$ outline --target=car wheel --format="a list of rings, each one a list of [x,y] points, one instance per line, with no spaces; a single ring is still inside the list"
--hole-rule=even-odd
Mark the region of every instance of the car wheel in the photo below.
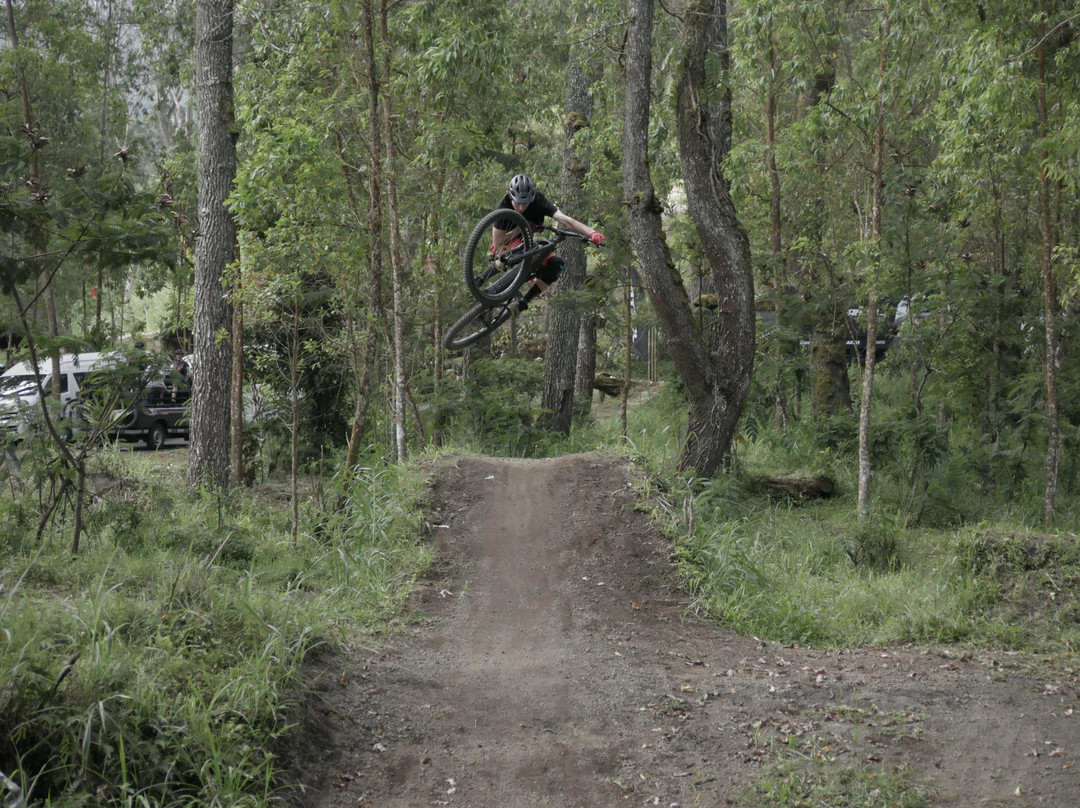
[[[164,424],[160,422],[156,422],[150,429],[145,440],[148,447],[153,450],[159,450],[164,446],[166,439],[166,429]]]

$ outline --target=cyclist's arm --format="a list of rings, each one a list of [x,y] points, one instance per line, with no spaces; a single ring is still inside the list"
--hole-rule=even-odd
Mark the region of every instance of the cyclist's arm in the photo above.
[[[507,244],[511,237],[511,233],[494,226],[492,232],[492,244],[495,252],[499,251]]]
[[[556,211],[551,217],[556,227],[570,228],[587,237],[591,236],[596,231],[561,211]]]

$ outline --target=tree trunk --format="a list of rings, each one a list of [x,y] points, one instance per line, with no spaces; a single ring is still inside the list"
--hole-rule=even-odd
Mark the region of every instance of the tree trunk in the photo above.
[[[626,49],[626,92],[623,143],[623,180],[632,244],[640,265],[640,274],[650,296],[678,373],[683,379],[692,402],[696,402],[705,383],[697,377],[708,374],[709,362],[706,353],[694,334],[694,325],[685,288],[671,258],[661,220],[661,206],[650,176],[648,138],[650,110],[651,48],[654,9],[652,0],[633,0]],[[710,474],[712,469],[698,469],[703,474]],[[689,389],[691,382],[696,387],[692,394]]]
[[[882,36],[879,63],[879,74],[871,171],[872,203],[870,238],[873,248],[873,265],[870,269],[870,290],[866,296],[867,328],[859,428],[859,462],[857,512],[860,523],[870,516],[870,489],[871,461],[870,454],[871,420],[878,326],[876,285],[880,271],[880,252],[882,237],[884,146],[885,148],[884,121],[885,86],[890,28],[890,8],[886,5],[883,14]]]
[[[357,391],[357,400],[345,463],[346,472],[350,471],[358,456],[360,439],[373,395],[371,390],[377,345],[377,320],[382,310],[382,206],[380,177],[382,163],[380,145],[379,107],[380,87],[375,53],[374,16],[371,0],[364,0],[363,9],[368,81],[369,141],[370,145],[369,166],[369,208],[368,223],[370,235],[369,264],[368,332],[362,372]]]
[[[870,516],[870,480],[871,470],[870,443],[874,377],[876,365],[877,301],[876,293],[872,290],[866,295],[867,319],[868,324],[865,356],[861,357],[863,364],[862,384],[860,404],[858,451],[859,466],[858,471],[857,514],[860,521],[864,521]]]
[[[765,140],[765,161],[770,191],[770,250],[772,254],[773,270],[776,274],[773,279],[780,283],[780,270],[782,257],[782,217],[780,176],[776,161],[775,148],[776,101],[778,93],[776,78],[777,72],[776,49],[773,43],[772,26],[770,22],[768,39],[769,43],[768,61],[769,67],[769,81],[765,104],[766,135]]]
[[[690,214],[710,264],[711,276],[719,295],[716,327],[720,340],[712,353],[697,331],[685,287],[670,257],[661,223],[661,208],[649,175],[648,135],[653,1],[634,0],[627,49],[627,88],[623,140],[624,162],[624,193],[629,212],[630,229],[644,284],[650,294],[664,338],[689,398],[688,434],[679,463],[682,469],[695,469],[701,476],[712,476],[724,464],[749,386],[754,354],[753,286],[747,233],[738,223],[721,167],[730,145],[730,102],[727,95],[714,99],[706,74],[706,61],[718,55],[726,67],[726,6],[724,0],[707,0],[687,9],[684,34],[684,62],[677,95],[680,154]]]
[[[564,302],[584,286],[586,274],[585,245],[572,239],[559,249],[566,266],[560,280],[553,288],[553,301],[548,310],[547,324],[548,328],[544,378],[541,401],[542,407],[549,412],[547,424],[548,431],[569,434],[572,420],[580,324],[579,306]],[[576,52],[571,54],[567,75],[567,91],[564,152],[561,195],[567,211],[577,218],[583,217],[578,211],[584,202],[583,186],[588,167],[574,151],[573,138],[576,133],[589,125],[592,115],[591,80],[582,69],[581,56]]]
[[[300,297],[303,292],[298,288],[293,290],[292,310],[292,326],[290,334],[289,355],[289,373],[291,418],[290,431],[290,493],[292,517],[290,533],[294,546],[297,542],[299,530],[299,453],[300,409],[300,355],[301,345],[299,323]]]
[[[344,466],[346,476],[356,463],[359,455],[361,437],[366,425],[368,408],[372,397],[371,382],[377,344],[377,330],[373,323],[373,312],[379,311],[382,304],[381,279],[374,269],[370,279],[367,303],[368,315],[362,360],[352,362],[357,381],[355,408],[347,444]],[[349,165],[344,156],[339,137],[338,144],[338,154],[345,182],[349,207],[357,221],[362,220],[363,216],[352,184]],[[359,315],[362,283],[361,272],[357,269],[355,281],[353,307],[357,327],[363,318]],[[358,337],[351,343],[358,347],[360,343]],[[356,331],[356,326],[351,326],[349,331]]]
[[[1056,496],[1058,485],[1061,440],[1059,420],[1058,383],[1057,373],[1059,357],[1059,348],[1057,336],[1057,303],[1056,282],[1053,269],[1054,223],[1051,214],[1051,199],[1050,182],[1046,168],[1049,156],[1044,148],[1039,151],[1040,215],[1042,238],[1041,265],[1043,281],[1044,304],[1047,441],[1044,504],[1044,523],[1048,527],[1054,524],[1056,513]],[[1046,93],[1045,22],[1039,22],[1040,39],[1037,48],[1038,70],[1038,112],[1039,128],[1044,137],[1049,130]]]
[[[628,436],[628,401],[632,372],[633,326],[632,319],[633,307],[632,303],[633,269],[632,262],[628,258],[626,265],[626,280],[623,291],[624,299],[624,372],[620,390],[620,435],[625,442]]]
[[[814,382],[812,393],[812,412],[815,417],[823,417],[851,411],[852,402],[845,346],[845,340],[847,332],[846,321],[836,316],[830,321],[818,320],[810,339],[810,353],[811,371]]]
[[[755,319],[753,282],[748,234],[739,222],[722,167],[731,146],[731,92],[716,93],[706,65],[717,59],[726,76],[728,65],[726,0],[707,0],[698,8],[688,8],[684,37],[684,67],[677,91],[677,107],[681,163],[690,214],[710,265],[713,282],[719,297],[715,323],[719,341],[709,358],[709,373],[701,374],[696,385],[687,384],[691,404],[689,425],[691,438],[685,450],[681,465],[711,476],[726,457],[750,386],[755,352]]]
[[[8,33],[15,56],[16,72],[19,84],[24,128],[26,136],[33,137],[36,133],[30,100],[30,94],[11,0],[6,1],[6,13]],[[48,332],[51,337],[56,338],[59,333],[52,274],[44,271],[39,279],[46,305]],[[38,149],[31,148],[28,167],[27,184],[35,194],[41,190],[41,160]],[[40,258],[48,253],[48,233],[44,228],[33,227],[31,240]],[[61,373],[59,355],[52,358],[52,393],[58,400],[60,395]]]
[[[232,328],[230,308],[222,283],[225,268],[235,256],[236,234],[234,221],[225,206],[236,175],[236,129],[232,78],[233,0],[197,0],[195,85],[198,117],[199,237],[196,244],[194,319],[195,359],[191,413],[191,446],[187,482],[222,487],[229,483],[229,392],[231,361],[231,340],[220,338]]]
[[[838,285],[828,260],[820,261],[815,255],[824,257],[826,250],[822,244],[825,225],[820,216],[815,216],[807,226],[799,240],[809,243],[793,255],[806,299],[828,297],[830,306],[814,306],[820,313],[810,321],[811,367],[811,413],[814,418],[850,413],[852,402],[845,342],[848,335],[846,312],[849,304],[847,298],[838,295]],[[807,91],[799,97],[796,114],[797,120],[804,120],[810,110],[831,93],[836,80],[835,57],[825,56],[825,62],[806,83]],[[821,211],[825,209],[824,199],[810,198],[795,203],[808,209]],[[819,168],[823,173],[828,168],[819,162]]]
[[[650,112],[651,52],[654,5],[652,0],[633,0],[626,49],[626,94],[623,139],[623,182],[632,242],[643,280],[651,296],[680,376],[694,376],[708,367],[700,344],[694,337],[694,325],[685,288],[671,258],[661,220],[661,203],[656,197],[650,174],[648,135]]]
[[[244,382],[243,344],[244,340],[242,290],[239,272],[233,286],[233,310],[231,350],[232,354],[232,370],[230,392],[230,475],[233,485],[241,485],[244,480],[243,448],[244,408],[243,388]]]
[[[575,382],[575,401],[580,412],[588,413],[591,408],[592,398],[592,381],[595,375],[596,365],[596,315],[590,314],[581,319],[580,323]]]
[[[395,455],[398,462],[407,461],[406,420],[406,410],[408,398],[405,370],[404,326],[405,319],[403,289],[404,263],[403,249],[401,243],[396,182],[394,174],[394,154],[391,121],[391,109],[389,95],[384,92],[382,100],[384,184],[386,188],[389,219],[392,303],[394,389],[393,402]],[[380,0],[380,25],[383,53],[383,76],[390,77],[391,69],[386,0]]]

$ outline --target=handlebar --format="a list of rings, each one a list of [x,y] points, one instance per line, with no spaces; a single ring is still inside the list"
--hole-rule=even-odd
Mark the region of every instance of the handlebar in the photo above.
[[[543,225],[537,228],[537,231],[549,231],[559,237],[551,240],[556,240],[561,241],[568,237],[572,237],[593,244],[590,237],[573,230],[565,230],[546,225]],[[594,245],[592,246],[601,247],[603,245]]]
[[[538,234],[544,231],[549,231],[554,237],[537,240],[529,250],[520,253],[518,248],[497,254],[499,261],[506,266],[511,266],[539,253],[568,238],[575,238],[586,242],[598,248],[603,245],[596,245],[592,242],[590,237],[573,230],[565,230],[546,225],[541,225],[534,230]]]

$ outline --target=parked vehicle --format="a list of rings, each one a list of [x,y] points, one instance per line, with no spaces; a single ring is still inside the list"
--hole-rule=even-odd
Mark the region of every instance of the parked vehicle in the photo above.
[[[46,359],[39,362],[36,375],[32,362],[18,362],[0,376],[0,432],[24,432],[39,415],[42,396],[51,393],[52,377],[52,360]],[[121,359],[120,355],[110,352],[88,352],[79,354],[67,354],[60,357],[60,404],[66,407],[79,397],[83,385],[90,374],[116,365]]]
[[[905,297],[898,301],[883,304],[884,308],[878,309],[878,333],[875,342],[875,362],[883,359],[908,317],[910,307],[909,300]],[[848,362],[863,361],[867,350],[867,327],[866,320],[861,308],[853,307],[848,310],[847,315],[848,338],[846,342]]]
[[[190,388],[185,380],[169,379],[167,374],[160,378],[152,379],[143,389],[138,397],[121,410],[116,412],[117,425],[112,436],[133,442],[144,441],[148,447],[154,450],[161,449],[168,438],[181,438],[186,440],[189,436],[189,412]]]

